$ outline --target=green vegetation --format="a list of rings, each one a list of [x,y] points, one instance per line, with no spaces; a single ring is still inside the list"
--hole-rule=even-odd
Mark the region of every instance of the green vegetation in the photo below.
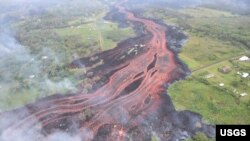
[[[151,140],[152,141],[160,141],[159,137],[153,132],[152,131]]]
[[[186,140],[187,141],[214,141],[214,139],[210,139],[204,134],[200,132],[198,132],[198,134],[197,132],[195,136],[191,138]]]
[[[249,107],[247,104],[249,101],[249,96],[241,97],[240,94],[245,92],[249,92],[249,87],[250,83],[246,80],[237,76],[233,75],[234,72],[230,72],[230,74],[218,74],[221,72],[218,72],[216,66],[214,66],[205,71],[205,70],[195,73],[191,76],[186,79],[186,80],[178,82],[171,86],[168,92],[171,96],[174,102],[177,109],[180,110],[188,109],[193,111],[198,112],[203,115],[208,122],[213,123],[228,124],[232,123],[237,124],[245,124],[250,122],[249,117],[250,112],[249,111]],[[208,79],[204,78],[210,74],[214,74],[214,77]],[[223,83],[225,85],[223,87],[219,86],[220,83]],[[237,87],[234,87],[236,83]],[[220,64],[217,65],[220,66]],[[236,78],[236,80],[233,79]]]
[[[0,62],[0,79],[1,77],[0,88],[1,93],[0,98],[0,111],[15,108],[34,101],[39,98],[57,93],[65,94],[75,92],[79,85],[83,85],[84,88],[83,93],[87,93],[91,89],[93,84],[101,79],[92,75],[91,72],[85,73],[91,68],[73,69],[68,68],[67,65],[75,59],[83,57],[87,57],[105,50],[111,49],[115,47],[117,43],[123,40],[134,36],[134,32],[131,27],[125,28],[119,28],[117,23],[104,20],[104,17],[109,10],[108,3],[99,0],[90,2],[89,1],[75,0],[73,1],[65,1],[55,4],[50,4],[44,8],[38,7],[27,7],[27,9],[16,9],[18,15],[11,13],[14,17],[20,15],[22,17],[10,25],[12,30],[16,31],[15,38],[17,40],[16,44],[20,44],[20,50],[11,56],[2,59],[3,65]],[[97,66],[103,63],[103,60],[99,60],[92,68]],[[90,78],[86,76],[91,76]]]
[[[181,9],[180,8],[179,13],[184,14],[191,17],[198,18],[205,18],[220,17],[218,18],[225,17],[233,17],[234,15],[228,12],[225,12],[217,10],[206,8],[200,7],[196,7],[198,8],[189,8]]]
[[[125,37],[130,37],[134,34],[131,28],[127,28],[119,29],[117,24],[115,23],[108,22],[104,21],[100,21],[97,23],[93,22],[75,27],[69,27],[65,28],[55,29],[56,33],[61,36],[67,38],[67,37],[76,36],[81,40],[83,45],[81,46],[87,46],[95,45],[102,50],[107,50],[115,47],[117,43],[125,39],[127,38]]]
[[[107,10],[105,6],[102,6],[99,11],[89,14],[84,13],[84,15],[80,9],[78,15],[76,11],[70,11],[71,8],[63,7],[66,9],[61,8],[61,13],[64,13],[66,15],[61,15],[55,14],[57,8],[49,9],[48,12],[40,16],[29,17],[13,25],[13,28],[17,30],[17,38],[21,43],[22,45],[26,46],[30,49],[33,54],[37,54],[46,48],[48,48],[52,51],[63,56],[64,60],[61,60],[65,63],[68,63],[77,57],[86,57],[94,54],[101,51],[110,49],[115,47],[117,43],[121,41],[135,35],[131,27],[127,28],[119,28],[117,24],[103,19],[106,14]],[[81,9],[86,9],[83,5]]]
[[[228,12],[220,11],[212,9],[199,7],[200,8],[186,8],[182,9],[160,8],[158,6],[157,10],[154,8],[150,8],[145,14],[146,17],[152,17],[162,19],[168,24],[179,26],[188,34],[189,38],[187,42],[180,52],[179,57],[188,65],[192,72],[192,75],[187,77],[185,80],[177,82],[169,88],[168,92],[172,99],[177,110],[189,110],[197,112],[204,116],[204,119],[208,122],[214,124],[250,124],[250,83],[249,78],[243,78],[239,73],[245,72],[249,73],[250,67],[250,62],[241,62],[237,59],[244,55],[249,56],[250,40],[250,17],[247,16],[235,15]],[[222,67],[229,68],[229,73],[224,73],[217,70]],[[240,96],[245,93],[249,95],[244,96]]]
[[[229,42],[221,42],[220,40],[211,38],[209,37],[200,37],[192,34],[191,33],[188,41],[184,48],[182,49],[180,54],[179,55],[181,59],[185,61],[185,63],[189,66],[191,70],[195,70],[208,65],[222,61],[226,59],[232,58],[238,56],[244,52],[244,48],[240,47],[236,47],[232,46]]]

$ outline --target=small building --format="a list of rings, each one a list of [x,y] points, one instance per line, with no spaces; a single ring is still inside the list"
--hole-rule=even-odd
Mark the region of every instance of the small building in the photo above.
[[[239,61],[249,61],[250,59],[250,58],[246,56],[241,56],[243,57],[239,58]]]
[[[216,75],[209,73],[211,74],[206,75],[205,78],[208,79],[214,77]]]
[[[222,73],[227,73],[231,72],[232,68],[231,70],[231,67],[227,66],[222,66],[224,67],[218,68],[218,72],[219,71]]]
[[[224,83],[220,83],[219,86],[223,87],[225,84]]]
[[[244,78],[247,78],[250,74],[245,72],[237,72],[237,74]]]
[[[249,75],[249,73],[243,72],[242,75],[243,78],[247,78]]]
[[[249,95],[246,93],[242,93],[239,95],[243,97]]]

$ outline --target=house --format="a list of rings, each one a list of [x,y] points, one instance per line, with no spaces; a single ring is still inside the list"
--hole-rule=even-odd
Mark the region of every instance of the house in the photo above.
[[[249,95],[246,93],[242,93],[239,95],[243,97]]]
[[[223,87],[225,84],[224,83],[220,83],[219,86]]]
[[[242,76],[243,78],[247,78],[250,74],[245,72],[237,72],[237,74]]]
[[[243,57],[239,58],[239,61],[249,61],[250,59],[250,58],[246,56],[241,56]]]
[[[207,79],[211,78],[215,76],[214,74],[209,74],[204,77]]]
[[[249,75],[249,73],[243,72],[242,75],[243,78],[247,78]]]
[[[227,66],[222,66],[224,67],[218,68],[218,72],[219,71],[222,73],[227,73],[231,72],[232,68],[231,70],[231,67]]]

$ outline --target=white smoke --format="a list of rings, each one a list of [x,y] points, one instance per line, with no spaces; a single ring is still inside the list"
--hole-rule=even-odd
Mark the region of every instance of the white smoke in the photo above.
[[[82,141],[81,137],[80,136],[72,135],[68,134],[70,133],[64,132],[59,131],[54,133],[53,133],[48,136],[45,136],[40,133],[40,132],[33,130],[26,134],[24,133],[16,132],[12,132],[12,136],[7,134],[3,133],[0,139],[2,141],[36,141],[34,140],[39,141]]]
[[[24,108],[22,110],[15,113],[8,113],[0,116],[0,141],[79,141],[91,139],[93,138],[93,132],[85,128],[80,131],[79,134],[74,134],[74,135],[69,132],[66,131],[56,130],[52,133],[48,135],[43,134],[41,130],[42,125],[40,123],[35,117],[31,118],[27,123],[32,122],[36,123],[36,125],[26,129],[27,130],[21,130],[17,127],[18,128],[13,128],[13,123],[17,124],[19,122],[25,117],[30,114],[28,110]],[[74,130],[79,131],[79,126],[75,124],[72,124],[70,128]]]
[[[72,136],[64,132],[57,132],[47,137],[47,141],[82,141],[80,137],[78,136]]]
[[[45,47],[40,51],[36,53],[31,53],[30,48],[22,45],[16,40],[15,36],[15,32],[9,25],[9,16],[8,14],[13,10],[12,5],[14,4],[17,10],[23,8],[20,0],[16,1],[14,0],[12,1],[1,1],[0,9],[3,11],[0,14],[0,111],[8,109],[15,108],[22,105],[21,100],[15,104],[14,100],[15,102],[16,95],[26,94],[31,94],[29,100],[23,99],[23,105],[34,101],[30,101],[30,98],[34,100],[37,98],[42,97],[56,93],[60,93],[75,92],[76,88],[76,82],[72,79],[74,77],[68,78],[68,74],[62,74],[62,77],[58,76],[57,79],[52,79],[49,75],[50,67],[58,67],[66,65],[63,60],[65,58],[62,53],[58,53],[47,47]],[[40,2],[42,6],[43,6],[51,2],[48,1],[47,3],[43,1],[39,2],[38,0],[34,0],[35,3],[29,2],[36,6],[32,6],[34,7],[39,6]],[[54,75],[58,74],[57,73],[55,68]],[[63,69],[59,68],[59,71],[64,71]],[[55,2],[57,0],[52,0]],[[10,105],[6,104],[10,103]]]
[[[15,87],[20,87],[25,84],[29,87],[35,87],[49,90],[50,94],[53,92],[60,92],[60,90],[64,90],[71,91],[76,89],[74,83],[68,78],[61,78],[60,81],[54,81],[50,79],[47,75],[44,75],[43,69],[48,66],[43,65],[48,62],[56,66],[56,65],[63,64],[61,61],[61,55],[51,51],[47,49],[39,54],[31,54],[28,48],[21,45],[16,41],[14,37],[7,32],[1,32],[0,35],[0,73],[1,71],[0,78],[1,78],[0,83],[1,89],[0,93],[0,97],[9,93],[10,93],[14,86],[11,86],[14,84],[19,85]],[[47,56],[43,55],[45,51]]]

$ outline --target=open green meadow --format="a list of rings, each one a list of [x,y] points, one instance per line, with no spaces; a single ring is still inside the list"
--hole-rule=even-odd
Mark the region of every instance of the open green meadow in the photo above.
[[[109,22],[102,20],[102,21],[87,23],[88,24],[79,25],[76,27],[69,27],[57,29],[55,29],[56,33],[63,37],[72,36],[77,36],[82,40],[83,44],[90,44],[94,42],[97,43],[98,47],[100,47],[101,50],[106,50],[111,49],[115,47],[117,43],[128,38],[125,37],[130,37],[134,34],[132,29],[130,28],[125,28],[119,29],[118,24]]]

